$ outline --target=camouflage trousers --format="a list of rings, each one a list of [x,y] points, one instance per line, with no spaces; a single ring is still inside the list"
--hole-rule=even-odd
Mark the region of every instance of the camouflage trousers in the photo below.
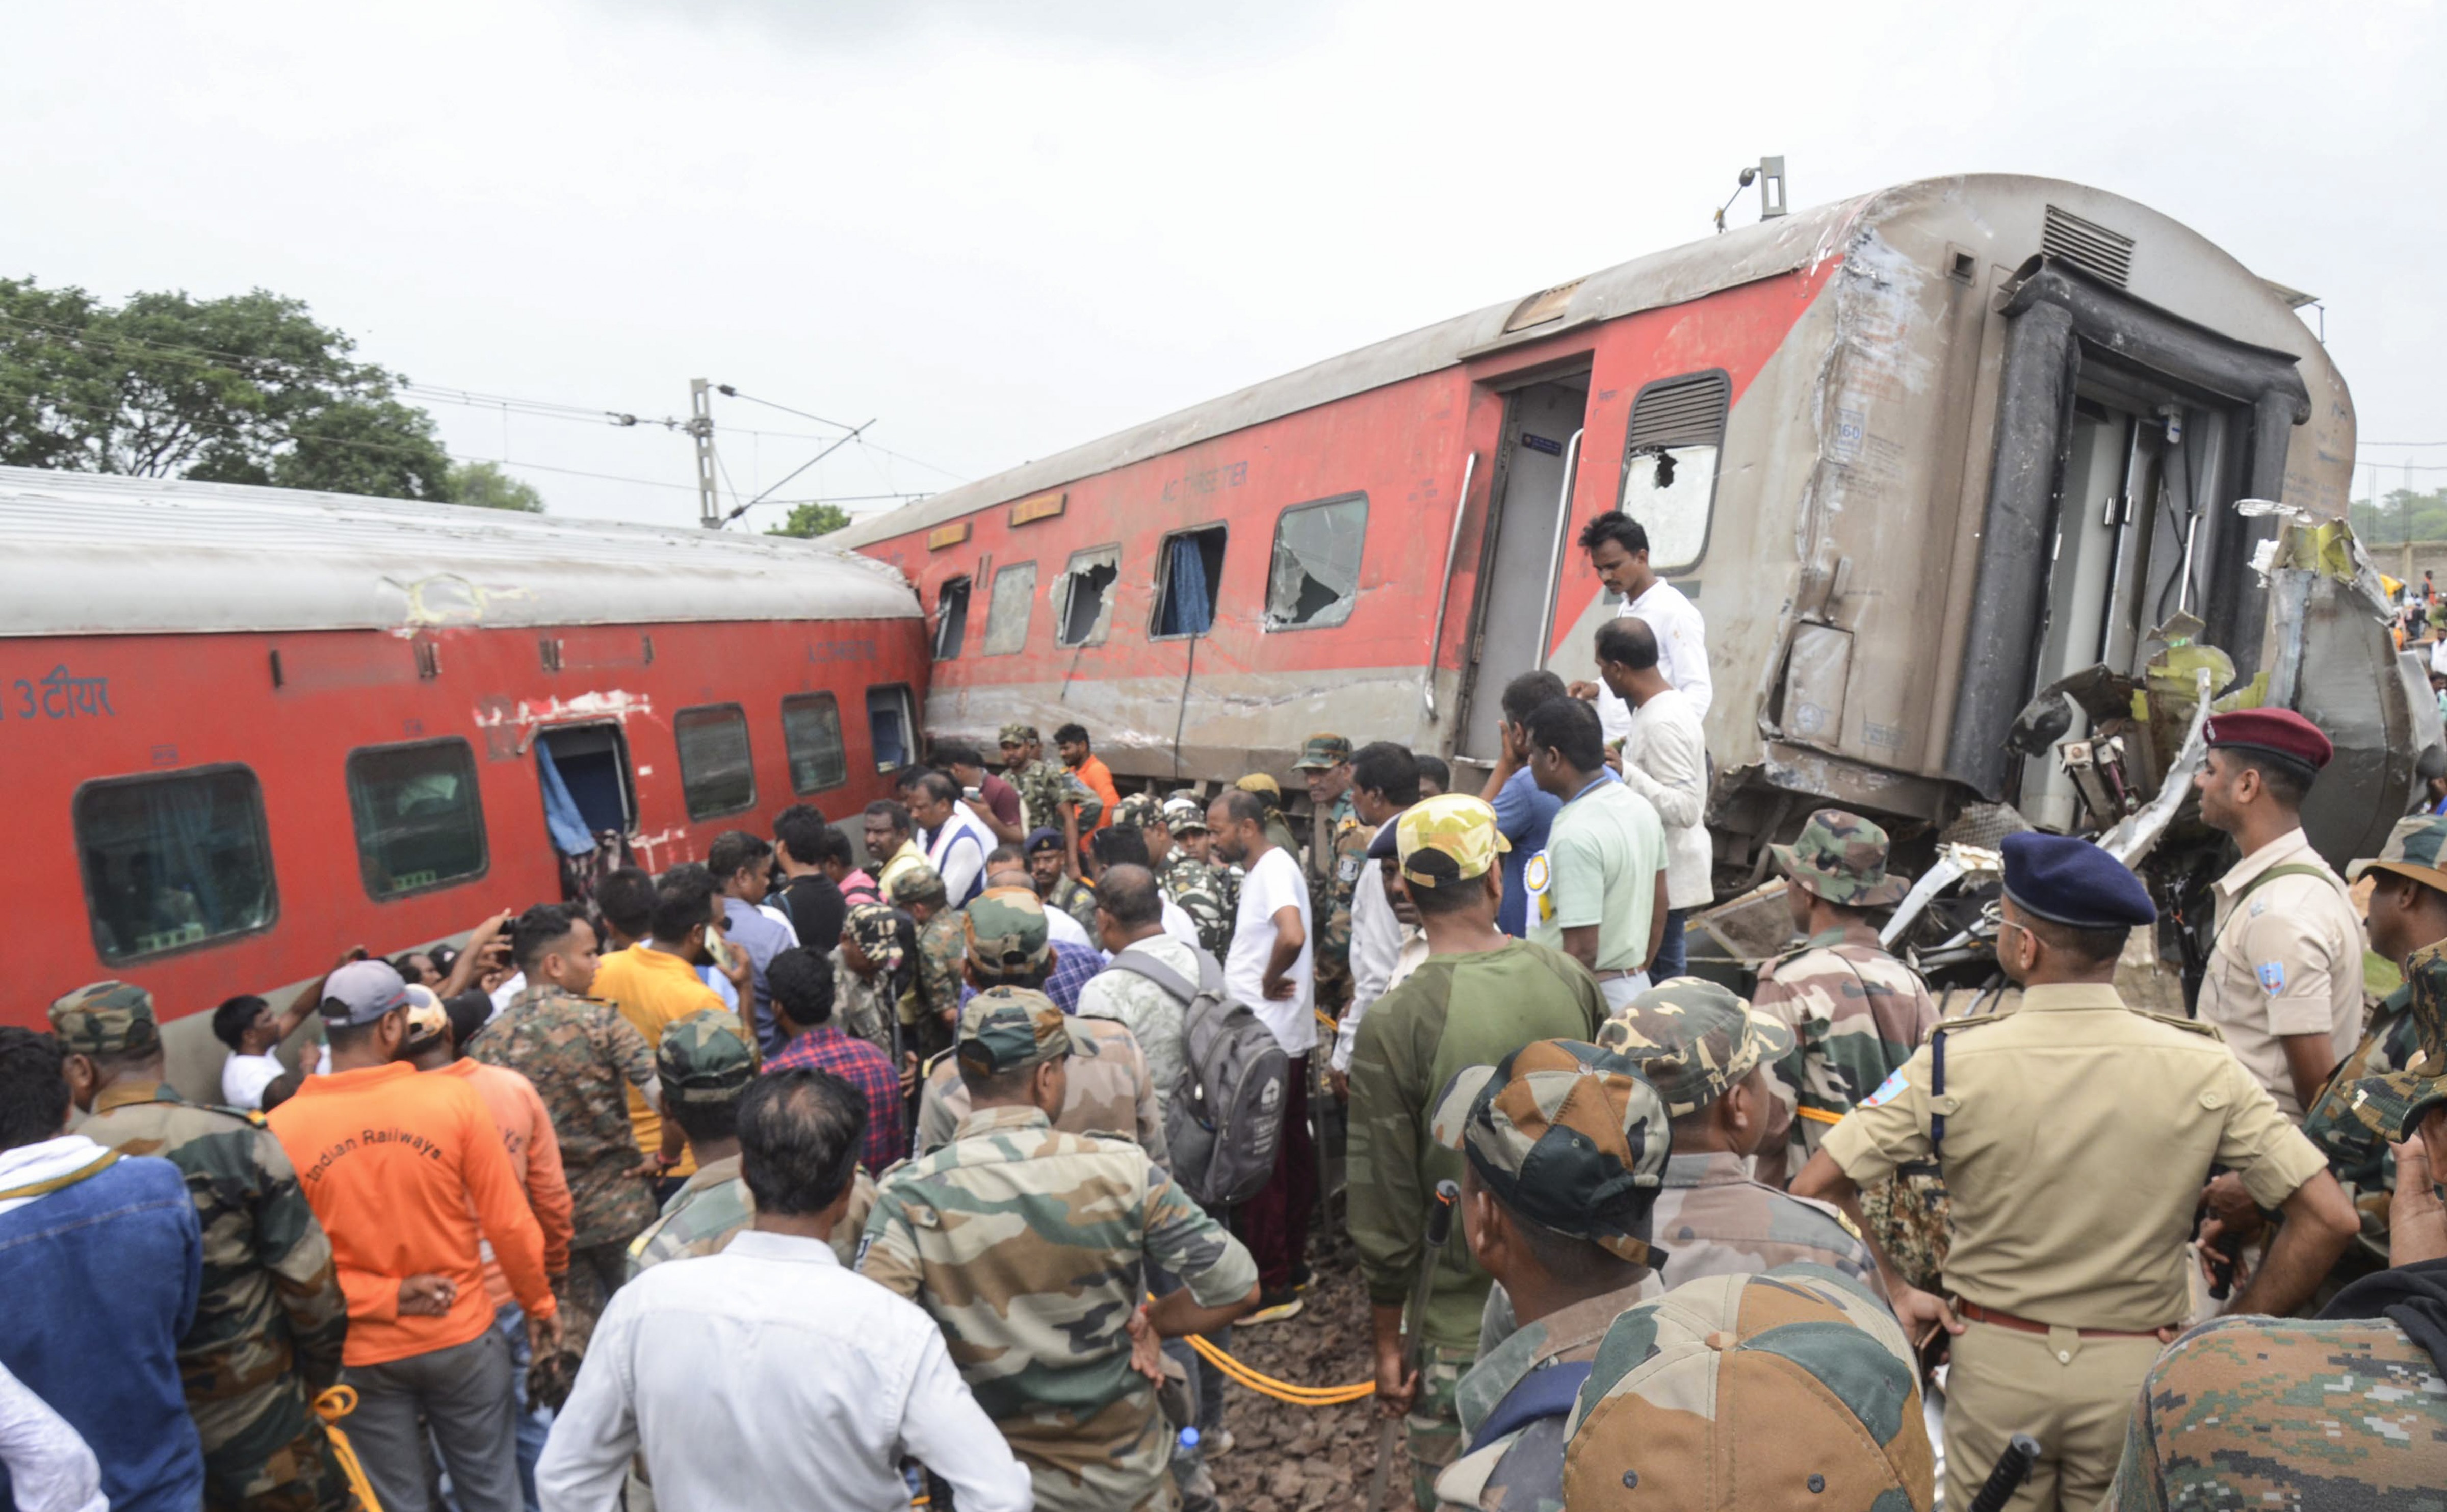
[[[1459,1383],[1476,1362],[1475,1351],[1428,1344],[1422,1351],[1419,1389],[1405,1422],[1405,1446],[1412,1467],[1413,1508],[1432,1509],[1437,1506],[1434,1485],[1437,1475],[1459,1456],[1463,1441],[1457,1401]]]
[[[292,1374],[260,1389],[226,1398],[190,1404],[204,1443],[206,1512],[347,1512],[359,1505],[331,1451],[327,1430],[306,1402],[303,1381]]]
[[[1938,1292],[1950,1242],[1950,1200],[1941,1175],[1904,1173],[1864,1188],[1860,1195],[1861,1211],[1871,1238],[1911,1285],[1925,1291]]]

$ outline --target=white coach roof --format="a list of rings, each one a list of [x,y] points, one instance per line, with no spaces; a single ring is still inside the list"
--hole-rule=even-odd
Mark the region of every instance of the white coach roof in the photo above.
[[[905,578],[883,562],[814,542],[697,529],[654,527],[386,499],[193,482],[0,467],[0,636],[351,629],[400,630],[427,626],[514,627],[756,620],[856,620],[919,617],[921,610]]]

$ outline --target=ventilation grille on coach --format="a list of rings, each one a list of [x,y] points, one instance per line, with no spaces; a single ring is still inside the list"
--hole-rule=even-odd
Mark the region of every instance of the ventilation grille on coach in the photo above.
[[[2045,254],[2067,262],[2119,288],[2128,286],[2134,239],[2050,204],[2045,211],[2042,249]]]
[[[1719,370],[1662,381],[1647,387],[1637,397],[1631,420],[1628,449],[1634,451],[1643,447],[1718,444],[1722,436],[1730,393],[1729,376]]]

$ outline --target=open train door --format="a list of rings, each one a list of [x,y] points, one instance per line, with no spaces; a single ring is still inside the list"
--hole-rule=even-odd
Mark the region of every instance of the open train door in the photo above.
[[[1490,768],[1501,756],[1500,709],[1503,690],[1517,675],[1546,667],[1555,615],[1557,585],[1568,541],[1572,485],[1588,398],[1587,371],[1548,375],[1511,388],[1505,396],[1505,424],[1494,467],[1477,591],[1472,610],[1453,740],[1455,758]]]

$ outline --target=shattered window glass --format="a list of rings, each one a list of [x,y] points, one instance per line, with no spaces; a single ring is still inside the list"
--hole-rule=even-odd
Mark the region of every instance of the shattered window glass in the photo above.
[[[956,659],[962,650],[972,579],[962,576],[946,581],[939,590],[937,606],[937,632],[934,652],[935,660]]]
[[[994,580],[982,653],[988,655],[1005,654],[1019,652],[1026,642],[1036,577],[1036,564],[1030,562],[1005,566],[996,572]]]
[[[1715,444],[1683,444],[1642,448],[1626,457],[1621,508],[1646,530],[1650,543],[1651,571],[1667,575],[1690,568],[1698,561],[1706,542],[1718,452]]]
[[[1058,646],[1071,647],[1098,643],[1105,639],[1111,614],[1111,590],[1118,577],[1119,548],[1113,545],[1075,553],[1054,589]]]
[[[1368,505],[1365,495],[1353,496],[1287,509],[1280,519],[1274,545],[1267,595],[1266,625],[1269,630],[1339,625],[1347,619],[1356,599]]]

